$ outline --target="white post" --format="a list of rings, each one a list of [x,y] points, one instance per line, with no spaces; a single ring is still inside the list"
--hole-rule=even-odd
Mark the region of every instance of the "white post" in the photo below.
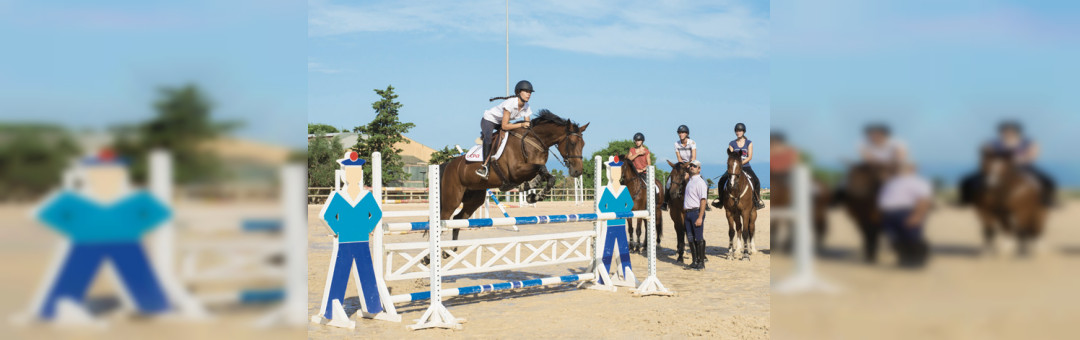
[[[409,327],[415,330],[435,327],[461,329],[461,323],[464,319],[455,318],[445,307],[442,303],[441,272],[441,240],[442,224],[440,210],[440,199],[438,165],[429,165],[429,241],[430,292],[430,306],[416,323]]]
[[[595,237],[593,239],[594,258],[589,267],[588,272],[596,273],[594,280],[597,282],[602,279],[605,281],[605,285],[596,285],[589,287],[595,289],[614,291],[615,287],[613,286],[610,278],[606,273],[607,271],[602,262],[606,232],[606,222],[599,219],[594,222]],[[602,157],[597,155],[594,159],[594,189],[600,192],[603,177],[602,172]],[[600,206],[599,199],[601,196],[597,195],[593,201],[593,209],[595,214],[600,214]]]
[[[268,327],[283,323],[290,326],[301,327],[307,322],[307,240],[306,170],[303,165],[297,164],[285,165],[281,170],[281,208],[283,212],[282,222],[285,259],[284,281],[285,287],[285,296],[283,305],[277,310],[257,322],[257,327]]]
[[[206,319],[210,317],[202,304],[190,294],[183,286],[175,271],[176,237],[174,221],[177,213],[172,201],[173,193],[173,168],[171,155],[167,150],[156,149],[150,152],[149,159],[150,176],[149,180],[150,190],[163,204],[171,208],[173,215],[150,236],[149,244],[152,249],[154,267],[166,294],[181,316],[192,319]]]
[[[380,152],[373,152],[371,156],[372,168],[372,189],[374,197],[379,204],[380,208],[384,203],[382,179],[382,160]]]
[[[795,274],[772,287],[774,291],[782,293],[795,293],[813,291],[821,291],[833,294],[839,290],[832,285],[822,280],[815,275],[814,264],[812,224],[811,215],[811,181],[809,168],[804,165],[798,165],[792,173],[792,180],[793,186],[792,190],[795,216],[793,217],[794,227],[793,240],[795,267]]]
[[[634,292],[635,296],[658,295],[674,295],[674,293],[668,290],[658,279],[656,275],[656,234],[655,227],[656,219],[660,217],[656,215],[656,191],[652,186],[655,181],[655,166],[649,166],[647,174],[647,203],[645,208],[648,212],[649,216],[646,228],[647,229],[648,276]]]

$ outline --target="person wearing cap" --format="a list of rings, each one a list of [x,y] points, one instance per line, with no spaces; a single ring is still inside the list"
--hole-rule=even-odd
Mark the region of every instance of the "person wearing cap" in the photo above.
[[[882,227],[897,253],[900,266],[906,268],[919,268],[925,265],[928,255],[928,246],[924,238],[924,225],[932,203],[932,186],[930,182],[917,174],[915,165],[906,162],[899,165],[895,175],[885,182],[878,197],[878,204],[882,214]]]
[[[675,143],[675,151],[678,163],[687,162],[695,161],[697,152],[696,147],[696,142],[689,138],[689,128],[685,125],[680,125],[677,129],[677,134],[679,138]],[[668,193],[670,188],[670,178],[665,185],[664,198],[664,202],[661,206],[662,210],[666,211],[668,202],[670,198]]]
[[[633,139],[635,144],[627,153],[627,159],[630,160],[639,177],[644,178],[646,172],[651,163],[651,152],[647,147],[643,145],[645,138],[642,133],[639,132],[634,135]]]
[[[861,157],[864,162],[889,167],[906,162],[907,156],[906,146],[900,141],[890,136],[890,130],[888,126],[882,123],[868,124],[864,130],[866,139],[862,144],[859,151]]]
[[[685,198],[683,203],[684,213],[684,223],[688,240],[693,246],[691,247],[693,260],[689,267],[692,269],[703,270],[705,257],[705,241],[703,235],[704,218],[706,213],[708,186],[701,176],[701,162],[697,160],[692,160],[688,166],[689,178],[686,185]]]
[[[534,90],[532,84],[526,80],[521,80],[516,84],[513,96],[497,97],[492,98],[488,101],[503,100],[496,106],[484,111],[481,126],[483,158],[483,164],[475,173],[483,178],[488,178],[488,163],[492,150],[492,137],[493,131],[509,131],[520,127],[529,128],[532,112],[528,103]],[[519,123],[510,123],[512,120],[525,119]]]
[[[740,152],[743,172],[748,175],[753,186],[752,192],[756,209],[761,209],[765,206],[760,197],[760,182],[750,163],[753,158],[754,150],[752,141],[745,136],[746,130],[745,124],[741,123],[737,123],[734,128],[736,139],[730,142],[727,148],[729,152],[734,151]],[[731,175],[730,173],[726,172],[721,177],[719,183],[727,183]],[[722,203],[719,199],[713,204],[720,209]]]
[[[1015,164],[1023,170],[1035,176],[1042,188],[1042,198],[1044,205],[1053,206],[1056,193],[1056,184],[1052,178],[1033,164],[1039,153],[1039,145],[1022,134],[1022,127],[1018,121],[1007,120],[1000,123],[998,127],[998,137],[988,142],[983,146],[983,150],[996,153],[1010,154]],[[962,180],[961,195],[961,204],[971,203],[982,182],[982,174],[976,173],[967,176]]]

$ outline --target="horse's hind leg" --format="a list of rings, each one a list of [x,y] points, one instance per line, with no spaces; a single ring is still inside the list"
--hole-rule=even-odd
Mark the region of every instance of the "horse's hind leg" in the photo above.
[[[864,242],[864,261],[869,264],[877,263],[878,247],[880,236],[880,231],[878,227],[871,222],[867,221],[862,222],[862,227]]]

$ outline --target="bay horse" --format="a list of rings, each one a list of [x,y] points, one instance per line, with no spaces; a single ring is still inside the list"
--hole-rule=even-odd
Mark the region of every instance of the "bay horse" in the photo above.
[[[623,160],[627,160],[625,165],[621,167],[622,175],[621,180],[621,184],[626,186],[633,199],[634,210],[645,210],[637,208],[646,207],[648,190],[652,190],[663,187],[658,179],[654,179],[655,188],[650,188],[646,183],[645,179],[639,176],[633,165],[629,163],[628,159],[623,155],[617,155],[618,159]],[[636,252],[642,253],[646,251],[647,246],[643,238],[644,231],[648,220],[641,218],[632,218],[628,220],[627,227],[629,250],[631,253]],[[656,196],[655,201],[656,204],[653,208],[657,217],[655,225],[656,240],[658,246],[662,238],[662,213],[659,207],[663,204],[663,191],[658,193],[653,192]],[[635,220],[636,222],[636,238],[634,232]]]
[[[677,261],[684,264],[684,250],[686,245],[685,212],[683,207],[685,198],[685,188],[688,181],[686,177],[688,173],[687,166],[687,162],[672,163],[667,161],[672,170],[669,174],[670,182],[670,187],[668,190],[668,203],[669,215],[673,223],[677,237]],[[690,242],[691,251],[697,246]]]
[[[811,218],[813,226],[815,251],[821,251],[824,246],[824,239],[828,229],[827,211],[833,201],[833,195],[821,180],[814,178],[811,182]],[[792,207],[793,194],[791,190],[791,172],[771,172],[771,178],[770,205],[772,209],[788,209]],[[771,249],[777,249],[777,242],[781,243],[780,250],[786,252],[791,252],[793,241],[793,229],[794,218],[780,218],[772,214],[770,224],[771,235],[770,242]],[[784,238],[778,237],[780,230],[786,226],[787,232]]]
[[[567,119],[562,118],[546,109],[542,109],[536,117],[532,119],[530,128],[520,128],[509,131],[505,148],[499,159],[490,162],[491,170],[487,178],[481,177],[475,173],[482,166],[480,162],[466,162],[464,155],[456,157],[440,166],[440,194],[441,220],[466,219],[485,203],[487,189],[500,188],[505,191],[540,176],[546,187],[536,199],[541,201],[554,183],[554,178],[548,172],[546,167],[550,147],[555,146],[571,177],[579,177],[583,172],[582,150],[585,144],[583,134],[590,123],[580,126]],[[460,229],[453,229],[452,238],[457,241]],[[458,214],[452,215],[459,205],[463,206]],[[496,152],[498,148],[493,146],[491,152]]]
[[[735,260],[736,253],[749,260],[751,255],[757,251],[754,241],[755,227],[757,212],[754,206],[753,193],[752,195],[753,186],[743,171],[741,152],[736,150],[728,150],[727,168],[730,175],[727,183],[720,183],[723,189],[718,191],[725,210],[729,226],[729,240],[728,259]]]
[[[889,169],[884,165],[863,162],[852,166],[848,171],[845,185],[836,191],[836,197],[841,202],[859,230],[863,239],[863,253],[864,261],[868,263],[876,263],[881,232],[881,212],[878,206],[878,197]]]
[[[975,205],[978,216],[982,224],[985,244],[989,251],[1000,254],[999,249],[996,250],[995,231],[1016,236],[1018,255],[1030,255],[1030,243],[1034,242],[1043,232],[1047,209],[1042,200],[1042,190],[1046,190],[1033,175],[1015,164],[1012,154],[995,152],[991,150],[984,150],[981,158],[980,171],[983,181],[981,189],[975,197]]]

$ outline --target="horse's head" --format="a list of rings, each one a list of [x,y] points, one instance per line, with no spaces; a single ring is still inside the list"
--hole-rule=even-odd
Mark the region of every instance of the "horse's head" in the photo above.
[[[728,158],[726,163],[728,172],[733,175],[742,175],[742,154],[740,150],[730,150],[726,153],[728,154]]]
[[[672,169],[669,175],[671,185],[669,191],[670,197],[674,199],[676,198],[681,199],[684,193],[687,180],[687,163],[685,162],[673,163],[667,160],[667,162]]]
[[[583,138],[583,133],[588,127],[589,123],[580,126],[567,119],[562,118],[546,109],[542,109],[537,117],[532,120],[533,130],[544,142],[546,147],[555,146],[563,160],[563,164],[568,168],[568,174],[572,177],[577,177],[583,174],[584,165],[582,153],[585,142]]]
[[[984,184],[989,188],[995,187],[1001,182],[1003,177],[1005,177],[1007,172],[1013,167],[1012,160],[1012,154],[1005,152],[1000,152],[989,149],[983,149],[981,157],[980,170],[985,181]]]

